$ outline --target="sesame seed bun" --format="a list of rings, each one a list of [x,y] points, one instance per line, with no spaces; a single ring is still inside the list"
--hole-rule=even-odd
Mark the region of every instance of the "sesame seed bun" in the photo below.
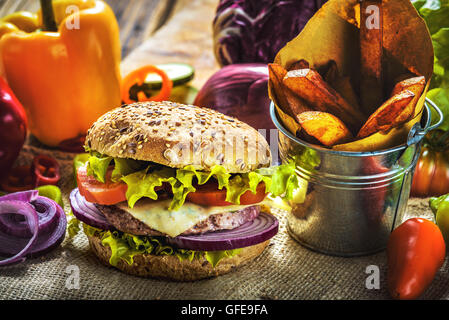
[[[123,272],[127,274],[143,277],[148,277],[165,279],[177,281],[194,281],[206,278],[219,276],[231,272],[240,266],[250,262],[260,255],[269,244],[269,240],[258,244],[244,248],[235,256],[221,260],[218,265],[213,268],[209,262],[204,257],[200,259],[197,258],[190,261],[188,259],[180,261],[175,255],[162,255],[162,256],[147,254],[138,254],[133,257],[133,264],[130,264],[120,259],[115,267]],[[110,266],[109,261],[111,254],[109,246],[102,246],[100,235],[88,235],[89,244],[93,252],[103,264]]]
[[[123,106],[112,110],[99,118],[88,131],[86,139],[86,144],[89,149],[109,156],[155,162],[169,167],[180,168],[193,164],[197,169],[207,171],[215,165],[222,165],[230,173],[242,173],[249,172],[261,167],[271,166],[271,154],[267,141],[258,131],[243,122],[210,109],[165,101],[163,102],[141,102]]]

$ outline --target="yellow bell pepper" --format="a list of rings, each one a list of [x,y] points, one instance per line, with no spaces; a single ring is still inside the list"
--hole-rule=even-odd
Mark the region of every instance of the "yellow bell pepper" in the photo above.
[[[59,30],[53,32],[42,31],[42,16],[40,12],[34,15],[16,13],[14,17],[8,16],[0,20],[0,70],[14,92],[26,109],[31,133],[41,142],[49,146],[57,146],[63,141],[86,135],[88,129],[97,118],[111,109],[120,105],[120,65],[121,55],[120,51],[119,28],[113,12],[109,6],[102,1],[92,0],[65,0],[53,2],[54,19]],[[32,21],[36,21],[36,28],[32,28]]]

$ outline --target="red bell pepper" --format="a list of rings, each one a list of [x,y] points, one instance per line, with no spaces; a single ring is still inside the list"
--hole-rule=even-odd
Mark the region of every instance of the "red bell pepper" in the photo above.
[[[34,157],[31,169],[33,177],[34,186],[36,187],[44,185],[56,185],[60,178],[59,165],[57,161],[53,158],[45,155],[38,155]]]
[[[56,159],[45,155],[38,155],[35,156],[31,165],[23,165],[14,167],[8,171],[8,172],[0,181],[0,190],[7,192],[15,192],[28,190],[45,185],[56,185],[60,179],[60,167]]]
[[[389,292],[394,299],[416,299],[428,288],[440,268],[444,263],[446,248],[444,238],[438,226],[429,220],[422,218],[412,218],[405,221],[392,232],[390,236],[387,249],[388,263],[388,280]]]
[[[26,114],[23,107],[10,88],[4,79],[0,77],[0,179],[7,175],[12,167],[25,141],[27,133],[27,121]]]

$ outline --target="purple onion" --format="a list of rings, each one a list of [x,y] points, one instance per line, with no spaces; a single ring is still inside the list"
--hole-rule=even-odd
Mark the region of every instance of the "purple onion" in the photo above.
[[[231,230],[225,230],[197,235],[185,236],[180,236],[173,238],[167,238],[169,243],[180,248],[185,249],[204,251],[230,250],[255,245],[270,239],[277,234],[279,225],[278,220],[273,215],[262,212],[253,221],[247,222],[239,227]]]
[[[65,237],[67,225],[67,221],[65,213],[59,205],[55,203],[57,207],[55,218],[55,222],[50,230],[44,231],[46,232],[40,230],[38,238],[36,242],[32,247],[27,256],[31,258],[37,257],[49,252],[61,244]]]
[[[19,201],[30,202],[34,200],[38,197],[38,190],[26,190],[28,191],[24,191],[7,194],[0,197],[0,201],[11,200],[15,200]]]
[[[269,115],[269,110],[270,100],[268,94],[268,69],[267,64],[253,63],[246,63],[242,64],[234,64],[223,67],[211,76],[206,82],[198,93],[193,104],[200,106],[211,108],[229,116],[234,117],[248,124],[256,129],[274,129],[275,127]]]
[[[33,190],[31,191],[19,192],[0,197],[0,255],[10,257],[0,261],[0,266],[18,262],[24,261],[26,257],[37,257],[55,248],[62,242],[65,237],[67,222],[65,214],[61,206],[51,199],[37,195],[37,191]]]
[[[2,200],[0,203],[0,215],[14,213],[25,217],[30,231],[33,235],[28,239],[18,238],[7,233],[0,231],[0,254],[8,256],[10,257],[0,261],[0,266],[14,263],[24,261],[26,255],[36,242],[39,231],[39,222],[37,213],[33,206],[27,202],[15,200]]]
[[[75,188],[70,195],[70,203],[74,216],[79,220],[93,227],[105,230],[110,230],[114,228],[107,220],[103,214],[99,211],[93,203],[89,202],[79,193],[79,189]]]
[[[246,0],[221,0],[218,5],[213,23],[214,52],[217,60],[221,66],[239,63],[257,62],[262,63],[271,63],[280,49],[300,33],[308,21],[327,0],[260,0],[256,1]]]
[[[58,205],[52,200],[46,197],[38,196],[36,199],[31,201],[31,204],[38,213],[39,223],[39,228],[40,232],[49,232],[54,226],[57,220],[56,218]],[[29,237],[32,235],[27,224],[22,215],[19,215],[15,213],[11,213],[0,216],[0,230],[11,235],[24,238]]]

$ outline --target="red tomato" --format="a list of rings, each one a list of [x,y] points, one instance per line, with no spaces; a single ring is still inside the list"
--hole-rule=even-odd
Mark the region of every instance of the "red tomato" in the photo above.
[[[411,188],[411,196],[420,197],[438,196],[449,193],[449,152],[438,152],[428,147],[424,147],[421,152],[421,154],[416,167]]]
[[[195,186],[196,190],[197,191],[189,193],[186,197],[186,200],[192,203],[205,206],[228,206],[234,204],[226,201],[226,189],[219,190],[217,182],[208,182],[207,184]],[[255,195],[249,190],[242,194],[240,198],[240,205],[248,205],[258,203],[264,200],[266,196],[264,183],[260,183],[257,187]]]
[[[98,181],[93,177],[87,175],[87,169],[86,165],[85,165],[78,168],[77,173],[77,182],[79,191],[82,196],[84,196],[87,201],[94,203],[106,205],[112,205],[126,200],[126,195],[127,187],[126,183],[122,182],[112,182],[110,176],[111,178],[112,169],[109,169],[106,175],[106,183],[102,183]]]

